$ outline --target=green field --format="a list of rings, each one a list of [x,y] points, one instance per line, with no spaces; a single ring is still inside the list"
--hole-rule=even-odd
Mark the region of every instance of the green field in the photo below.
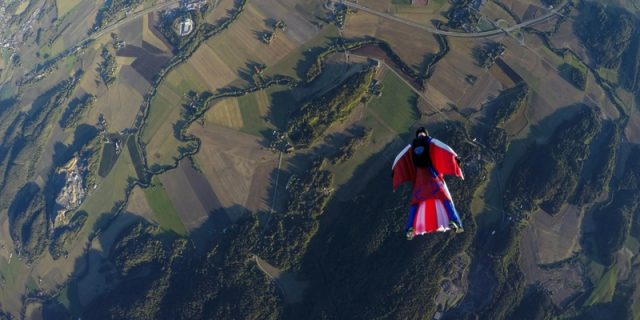
[[[392,4],[403,5],[410,5],[412,4],[412,0],[392,0],[391,2]]]
[[[617,267],[614,265],[604,274],[591,294],[586,302],[586,305],[589,306],[600,303],[606,303],[611,302],[614,294],[616,285],[617,277]]]
[[[81,2],[81,0],[56,0],[57,14],[58,17],[62,17],[65,15]]]
[[[145,196],[151,208],[155,213],[161,228],[168,231],[172,231],[179,235],[183,236],[187,233],[186,229],[180,219],[177,212],[167,194],[162,184],[155,175],[152,179],[152,185],[148,188],[144,188]]]
[[[401,79],[392,72],[388,72],[382,80],[383,88],[381,97],[372,97],[369,105],[376,114],[381,118],[397,133],[404,133],[419,117],[418,111],[416,106],[417,96]]]
[[[146,120],[144,128],[142,135],[142,138],[145,143],[149,143],[153,137],[159,129],[165,120],[171,112],[172,107],[172,103],[169,101],[159,93],[153,97],[150,108],[148,117]]]
[[[264,132],[270,132],[271,130],[261,116],[258,104],[255,93],[238,97],[237,99],[242,117],[243,125],[240,131],[248,133],[254,135],[258,136],[262,136]]]
[[[25,264],[14,254],[10,260],[5,260],[5,258],[0,258],[0,279],[5,282],[4,287],[9,288],[20,282],[16,280],[21,278],[20,274],[26,269]],[[22,289],[14,288],[19,291]]]
[[[77,209],[86,211],[89,215],[88,219],[78,237],[79,238],[86,237],[88,233],[94,226],[97,219],[105,214],[110,214],[116,202],[125,200],[125,192],[129,178],[135,178],[136,174],[127,148],[123,148],[114,165],[107,177],[98,182],[98,187],[91,191],[82,205]],[[79,241],[76,245],[83,245]]]
[[[565,63],[569,64],[580,70],[583,74],[587,74],[588,72],[587,67],[577,58],[572,54],[568,54],[567,56],[566,54],[564,59]]]
[[[58,301],[69,310],[72,314],[77,315],[81,314],[80,305],[80,299],[78,295],[78,290],[76,282],[72,282],[61,290],[57,298]]]
[[[375,116],[370,112],[367,112],[363,117],[362,121],[359,122],[358,125],[372,129],[372,134],[368,143],[359,147],[351,159],[337,166],[332,170],[335,174],[335,185],[341,185],[348,182],[352,177],[355,171],[364,163],[379,152],[385,147],[387,143],[397,137],[396,133],[391,131],[388,126],[382,123],[380,118]]]
[[[119,156],[116,153],[116,146],[112,143],[104,143],[102,151],[99,166],[98,173],[101,177],[105,177],[109,174]]]

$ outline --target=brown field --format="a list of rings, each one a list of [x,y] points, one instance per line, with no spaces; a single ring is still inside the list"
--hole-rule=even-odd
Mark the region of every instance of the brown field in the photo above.
[[[469,88],[462,93],[461,98],[456,102],[457,106],[460,110],[464,110],[468,109],[473,110],[479,110],[483,103],[486,102],[489,96],[497,96],[502,89],[506,88],[498,78],[494,77],[494,72],[485,72],[479,76],[474,85]],[[496,69],[495,67],[490,69]]]
[[[121,66],[119,74],[120,80],[122,84],[130,87],[136,90],[136,91],[140,96],[144,96],[148,92],[152,85],[139,73],[132,67],[127,65],[123,65],[125,66]]]
[[[579,243],[581,219],[581,214],[580,209],[572,205],[568,206],[552,216],[541,210],[534,212],[530,223],[525,232],[525,237],[530,237],[537,249],[536,256],[538,263],[546,264],[562,260],[568,258],[581,249]]]
[[[239,108],[238,102],[236,98],[227,98],[219,101],[215,103],[205,115],[205,122],[215,124],[235,129],[239,129],[243,127],[243,122],[242,115]]]
[[[394,8],[394,15],[404,19],[409,20],[428,26],[432,26],[431,20],[441,18],[441,15],[439,14],[440,10],[436,5],[429,5],[425,7],[419,7],[403,5],[396,5]]]
[[[532,27],[537,30],[544,32],[553,32],[554,29],[557,22],[557,18],[552,18],[543,22],[537,23],[531,26]]]
[[[237,70],[230,68],[212,48],[206,45],[202,45],[192,56],[187,64],[178,68],[178,70],[182,70],[188,66],[191,67],[189,71],[192,75],[195,71],[195,76],[198,76],[205,88],[212,91],[223,87],[238,77]],[[183,76],[183,77],[188,79],[189,75]]]
[[[482,6],[481,11],[482,15],[489,19],[491,21],[498,21],[496,20],[506,21],[506,24],[510,26],[519,23],[512,18],[508,13],[494,2],[488,1]],[[519,17],[522,15],[515,14]]]
[[[84,53],[80,59],[82,64],[89,67],[85,68],[85,73],[81,79],[78,85],[81,88],[86,92],[96,95],[98,89],[95,81],[99,76],[97,70],[97,65],[101,60],[99,51],[99,46],[92,46],[85,49]]]
[[[550,291],[550,295],[551,299],[556,306],[560,306],[577,293],[581,292],[584,288],[585,284],[582,279],[583,266],[578,263],[568,264],[558,268],[550,270],[544,270],[538,266],[532,255],[528,251],[532,248],[526,244],[523,238],[520,254],[519,264],[526,280],[527,284],[532,284],[539,283]]]
[[[625,135],[629,142],[636,144],[640,144],[640,113],[637,108],[632,108],[630,114],[628,123],[625,129]]]
[[[500,83],[493,78],[486,70],[476,65],[476,63],[471,54],[472,48],[481,44],[474,41],[465,41],[450,39],[451,51],[436,65],[434,74],[428,82],[426,98],[430,99],[431,92],[435,91],[441,94],[436,93],[432,104],[440,108],[446,107],[446,103],[450,102],[462,108],[472,107],[474,101],[483,101],[487,96],[478,96],[484,93],[488,94],[500,89]],[[478,81],[472,87],[465,79],[467,73],[478,77]],[[488,80],[491,84],[486,88],[481,87],[485,84],[480,83],[480,79]],[[445,101],[437,96],[445,97],[450,101]],[[440,104],[435,104],[435,102],[440,102]]]
[[[216,25],[220,19],[226,17],[228,14],[227,10],[233,8],[236,0],[218,0],[217,6],[210,11],[205,18],[208,23]]]
[[[296,43],[285,33],[279,32],[270,45],[264,44],[259,38],[259,33],[268,30],[269,27],[265,24],[265,20],[272,17],[265,16],[251,3],[244,7],[245,9],[238,19],[226,30],[219,35],[207,41],[206,45],[210,47],[220,58],[227,67],[236,72],[247,69],[247,63],[253,61],[272,65],[292,51],[296,47]],[[212,66],[211,70],[216,70],[219,66]]]
[[[590,64],[591,62],[588,55],[585,47],[581,44],[579,39],[575,35],[572,23],[572,19],[568,19],[568,21],[564,22],[556,34],[555,33],[551,39],[552,45],[557,48],[569,48],[579,56],[581,60]]]
[[[270,204],[268,202],[269,197],[268,190],[271,178],[270,174],[277,165],[278,155],[266,149],[260,145],[259,138],[227,128],[211,124],[203,127],[197,125],[190,127],[189,132],[201,138],[202,142],[201,150],[195,157],[208,181],[219,200],[220,204],[227,212],[230,218],[234,221],[246,212],[246,208],[252,211],[268,210]],[[260,184],[260,188],[253,187]]]
[[[357,14],[348,15],[343,32],[344,37],[360,37],[364,35],[368,35],[376,37],[387,42],[403,61],[414,68],[419,69],[423,63],[426,54],[432,54],[438,52],[439,48],[436,40],[432,34],[398,22],[382,18],[365,12],[359,11]]]
[[[120,39],[126,42],[127,45],[140,46],[142,45],[143,33],[143,29],[145,29],[144,19],[138,18],[127,22],[118,27],[117,33]],[[105,38],[110,38],[110,36],[106,34]]]
[[[146,42],[160,50],[167,53],[167,54],[171,53],[171,46],[157,30],[156,32],[154,25],[159,18],[157,13],[150,13],[143,16],[142,39],[145,43]]]
[[[38,302],[30,302],[26,303],[25,313],[26,319],[43,319],[43,307],[42,303]]]
[[[142,137],[145,143],[149,143],[162,126],[167,124],[166,118],[173,112],[179,113],[177,110],[180,106],[183,100],[182,96],[175,93],[167,87],[169,83],[165,82],[161,84],[156,95],[153,99],[151,104],[149,117],[145,126]]]
[[[138,215],[151,222],[158,225],[158,222],[153,211],[149,205],[145,196],[144,192],[141,188],[136,186],[130,195],[129,201],[127,206],[126,211],[127,212]]]
[[[582,101],[588,105],[600,107],[607,118],[618,118],[619,114],[602,89],[596,83],[591,74],[588,75],[587,88],[583,93],[561,77],[558,68],[565,61],[550,51],[536,37],[527,37],[527,47],[519,46],[513,39],[509,39],[508,44],[503,60],[515,70],[527,83],[532,90],[537,92],[551,109],[536,108],[532,120],[536,121],[547,115],[555,109]]]
[[[95,17],[100,6],[96,2],[90,1],[83,1],[65,16],[64,19],[60,25],[62,26],[69,25],[59,38],[63,44],[64,48],[70,47],[84,39],[94,22]]]
[[[379,11],[386,12],[391,12],[393,9],[394,5],[392,5],[390,0],[362,0],[358,2],[360,4]]]
[[[176,170],[171,170],[160,176],[160,180],[164,186],[166,191],[182,222],[188,231],[190,232],[201,226],[208,219],[211,212],[222,208],[215,193],[203,174],[195,170],[189,160],[186,160],[181,162]],[[220,229],[227,226],[230,218],[226,217],[222,220],[216,218],[216,221],[227,221]]]
[[[567,106],[581,100],[583,93],[566,81],[562,79],[557,70],[558,63],[548,61],[552,56],[541,54],[531,49],[514,44],[509,46],[502,59],[525,80],[529,86],[531,90],[539,94],[539,98],[546,103],[539,106],[532,106],[535,111],[532,115],[532,120],[536,122],[547,116],[560,107]],[[542,108],[545,104],[549,108]]]
[[[251,3],[261,11],[266,18],[271,19],[281,19],[286,23],[288,27],[285,33],[288,37],[299,45],[309,41],[319,31],[317,27],[310,22],[310,20],[316,20],[315,16],[324,16],[325,12],[322,8],[322,1],[316,0],[281,0],[272,2],[262,1],[258,1]]]
[[[132,127],[135,117],[138,112],[143,100],[142,95],[134,88],[121,80],[117,80],[102,96],[101,94],[93,106],[87,113],[87,121],[94,124],[100,113],[103,114],[109,125],[110,132],[117,132],[123,129]]]
[[[552,292],[551,296],[554,303],[559,305],[573,294],[581,290],[583,286],[581,266],[577,263],[565,265],[551,270],[544,270],[537,265],[559,261],[570,257],[575,251],[580,250],[578,240],[580,233],[579,227],[580,223],[580,209],[570,206],[554,216],[550,216],[543,211],[538,211],[534,213],[532,221],[525,229],[522,237],[519,263],[528,283],[540,282]]]
[[[518,17],[519,17],[521,21],[526,21],[530,19],[535,18],[535,16],[532,16],[532,11],[537,11],[539,16],[547,12],[538,2],[534,1],[510,0],[502,0],[501,2],[510,9],[510,11]],[[539,10],[532,10],[537,8]]]

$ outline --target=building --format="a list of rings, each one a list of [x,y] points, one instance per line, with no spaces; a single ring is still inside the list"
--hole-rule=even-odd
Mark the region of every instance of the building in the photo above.
[[[193,30],[194,26],[193,20],[189,18],[184,18],[179,24],[179,35],[182,36],[186,36],[190,34]]]

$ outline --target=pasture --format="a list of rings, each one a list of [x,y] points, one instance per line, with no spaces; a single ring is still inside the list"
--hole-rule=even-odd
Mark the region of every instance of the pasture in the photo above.
[[[586,306],[591,306],[595,304],[611,302],[614,294],[616,285],[617,277],[617,269],[616,265],[611,266],[598,282],[595,288],[585,303]]]
[[[169,197],[160,179],[155,176],[152,179],[150,187],[144,189],[145,196],[149,205],[155,214],[157,220],[161,228],[167,231],[171,231],[182,236],[186,235],[187,231]]]
[[[243,118],[238,101],[238,98],[226,98],[213,102],[210,108],[205,114],[204,118],[205,122],[219,125],[235,129],[241,129],[244,125]]]
[[[75,8],[82,0],[56,0],[57,16],[59,17],[63,17],[69,12]]]
[[[386,72],[381,82],[383,86],[381,97],[372,96],[368,105],[374,113],[386,122],[393,131],[398,134],[406,132],[411,125],[420,117],[416,106],[418,97],[394,72]]]

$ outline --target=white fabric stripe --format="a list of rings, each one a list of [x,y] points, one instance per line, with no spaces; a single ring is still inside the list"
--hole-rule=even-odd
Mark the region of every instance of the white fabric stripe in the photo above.
[[[411,145],[409,144],[397,155],[394,161],[392,167],[392,171],[398,161],[403,157],[406,152],[411,148]]]
[[[417,222],[415,228],[414,233],[420,233],[420,234],[424,233],[426,228],[425,225],[426,201],[422,201],[418,206],[418,211],[416,216]]]
[[[437,217],[438,226],[438,230],[440,231],[444,230],[448,230],[449,221],[445,206],[444,205],[441,200],[435,200]]]
[[[454,150],[444,143],[437,139],[434,138],[430,141],[435,144],[439,147],[448,151],[456,156],[458,156],[457,155]]]
[[[439,180],[442,182],[442,187],[448,199],[452,201],[452,198],[448,188],[444,179]]]

